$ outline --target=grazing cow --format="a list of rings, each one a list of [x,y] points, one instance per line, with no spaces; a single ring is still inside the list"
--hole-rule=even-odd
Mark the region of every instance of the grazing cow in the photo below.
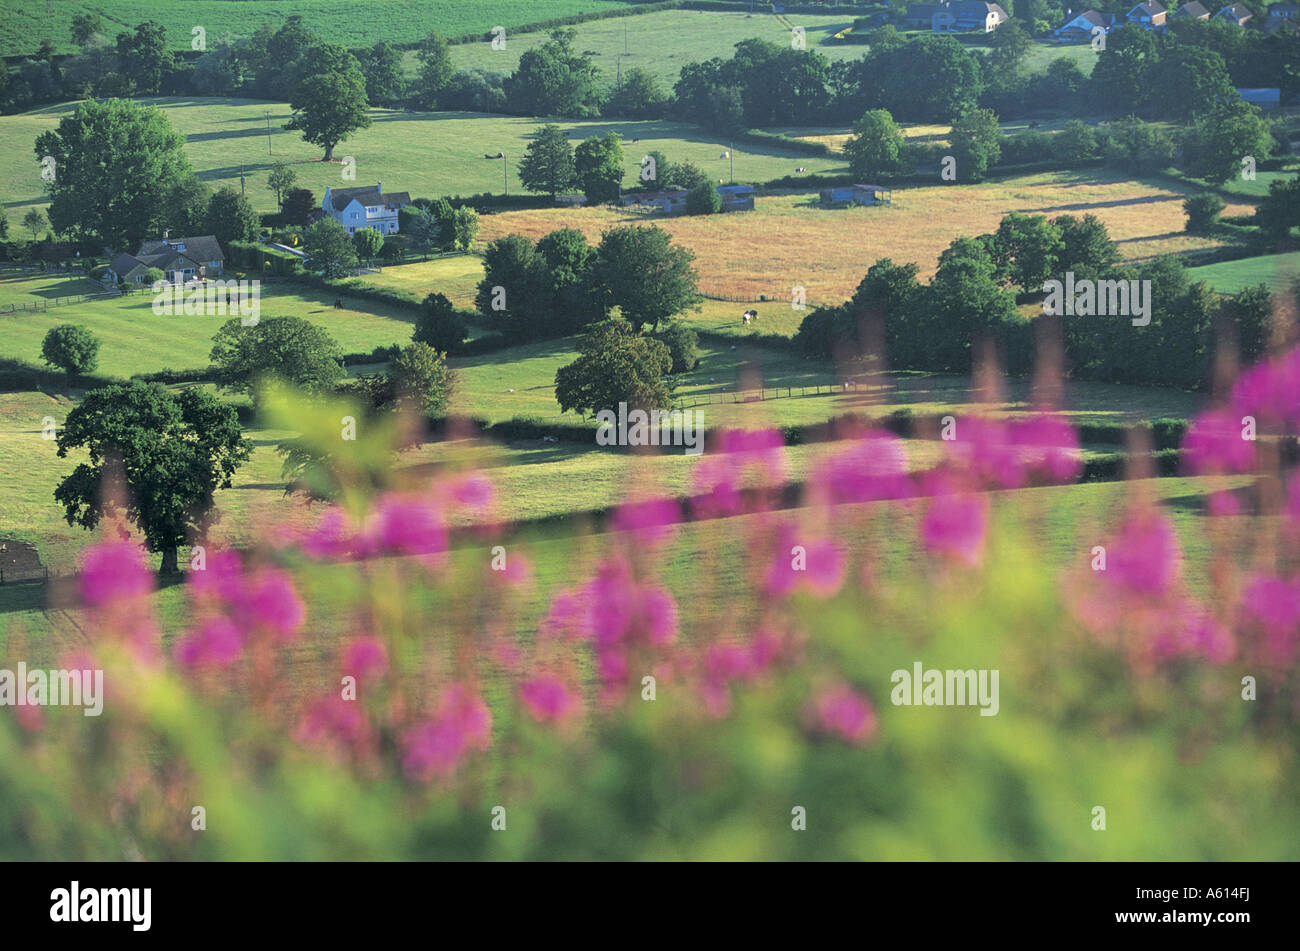
[[[333,306],[338,309],[342,309],[343,305],[341,298],[336,298]]]
[[[806,172],[806,167],[800,167],[796,168],[796,173],[801,173]]]
[[[751,322],[756,320],[758,316],[757,311],[752,309],[744,312],[742,316],[742,324],[748,326]]]

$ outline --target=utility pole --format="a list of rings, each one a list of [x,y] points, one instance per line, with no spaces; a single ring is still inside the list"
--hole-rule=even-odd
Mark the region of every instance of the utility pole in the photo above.
[[[503,172],[503,181],[505,193],[505,196],[508,197],[508,167],[505,153],[502,150]]]
[[[268,155],[273,155],[272,146],[272,137],[270,121],[269,111],[266,111],[265,116],[266,114],[268,137]]]
[[[241,172],[240,176],[241,182],[241,196],[245,196],[245,176],[244,167],[241,163]]]

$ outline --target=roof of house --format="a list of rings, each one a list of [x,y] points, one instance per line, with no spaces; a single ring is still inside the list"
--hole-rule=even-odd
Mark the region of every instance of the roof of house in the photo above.
[[[742,195],[754,194],[755,190],[752,186],[746,185],[725,185],[719,186],[716,189],[719,194]]]
[[[115,256],[110,265],[110,269],[116,274],[120,276],[124,276],[136,268],[150,266],[145,264],[132,255],[123,252]]]
[[[146,256],[162,256],[170,258],[180,254],[194,261],[204,263],[217,260],[224,261],[224,255],[217,239],[212,235],[174,238],[144,242],[135,257],[142,259]]]
[[[1195,19],[1202,19],[1210,15],[1210,11],[1196,0],[1188,0],[1188,2],[1184,3],[1174,12],[1173,16],[1193,17]]]
[[[1141,10],[1149,16],[1153,17],[1167,12],[1166,8],[1156,0],[1143,0],[1143,2],[1139,3],[1129,11],[1130,17],[1135,10]]]
[[[1300,4],[1274,4],[1269,10],[1269,16],[1275,17],[1294,16],[1300,12]]]
[[[1244,4],[1238,3],[1234,3],[1225,6],[1218,11],[1221,16],[1226,12],[1231,14],[1233,18],[1240,22],[1252,18],[1254,14]]]
[[[949,5],[949,9],[956,19],[972,19],[984,21],[989,13],[996,13],[1003,19],[1008,19],[1006,12],[999,4],[977,0],[958,0]]]
[[[373,206],[382,205],[390,209],[398,207],[402,204],[410,204],[411,200],[408,192],[381,193],[377,185],[346,188],[330,189],[330,200],[335,211],[343,211],[354,199],[364,206]]]

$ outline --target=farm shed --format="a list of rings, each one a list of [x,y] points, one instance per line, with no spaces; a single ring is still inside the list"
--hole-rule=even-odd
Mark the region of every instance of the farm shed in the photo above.
[[[722,211],[753,210],[755,206],[755,190],[752,186],[742,185],[723,185],[716,189],[722,201]]]
[[[869,205],[879,203],[892,203],[892,190],[885,186],[870,184],[856,184],[849,186],[838,186],[823,190],[819,193],[823,205],[845,204],[850,203],[862,205]]]

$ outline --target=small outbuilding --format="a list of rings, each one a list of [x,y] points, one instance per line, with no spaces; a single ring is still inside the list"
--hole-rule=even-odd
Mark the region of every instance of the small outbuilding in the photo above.
[[[716,188],[722,202],[722,211],[753,210],[755,206],[755,190],[752,186],[744,185],[723,185]]]
[[[883,203],[892,203],[892,190],[885,186],[870,184],[856,184],[848,186],[837,186],[820,191],[822,205],[845,205],[849,204],[868,205]]]

